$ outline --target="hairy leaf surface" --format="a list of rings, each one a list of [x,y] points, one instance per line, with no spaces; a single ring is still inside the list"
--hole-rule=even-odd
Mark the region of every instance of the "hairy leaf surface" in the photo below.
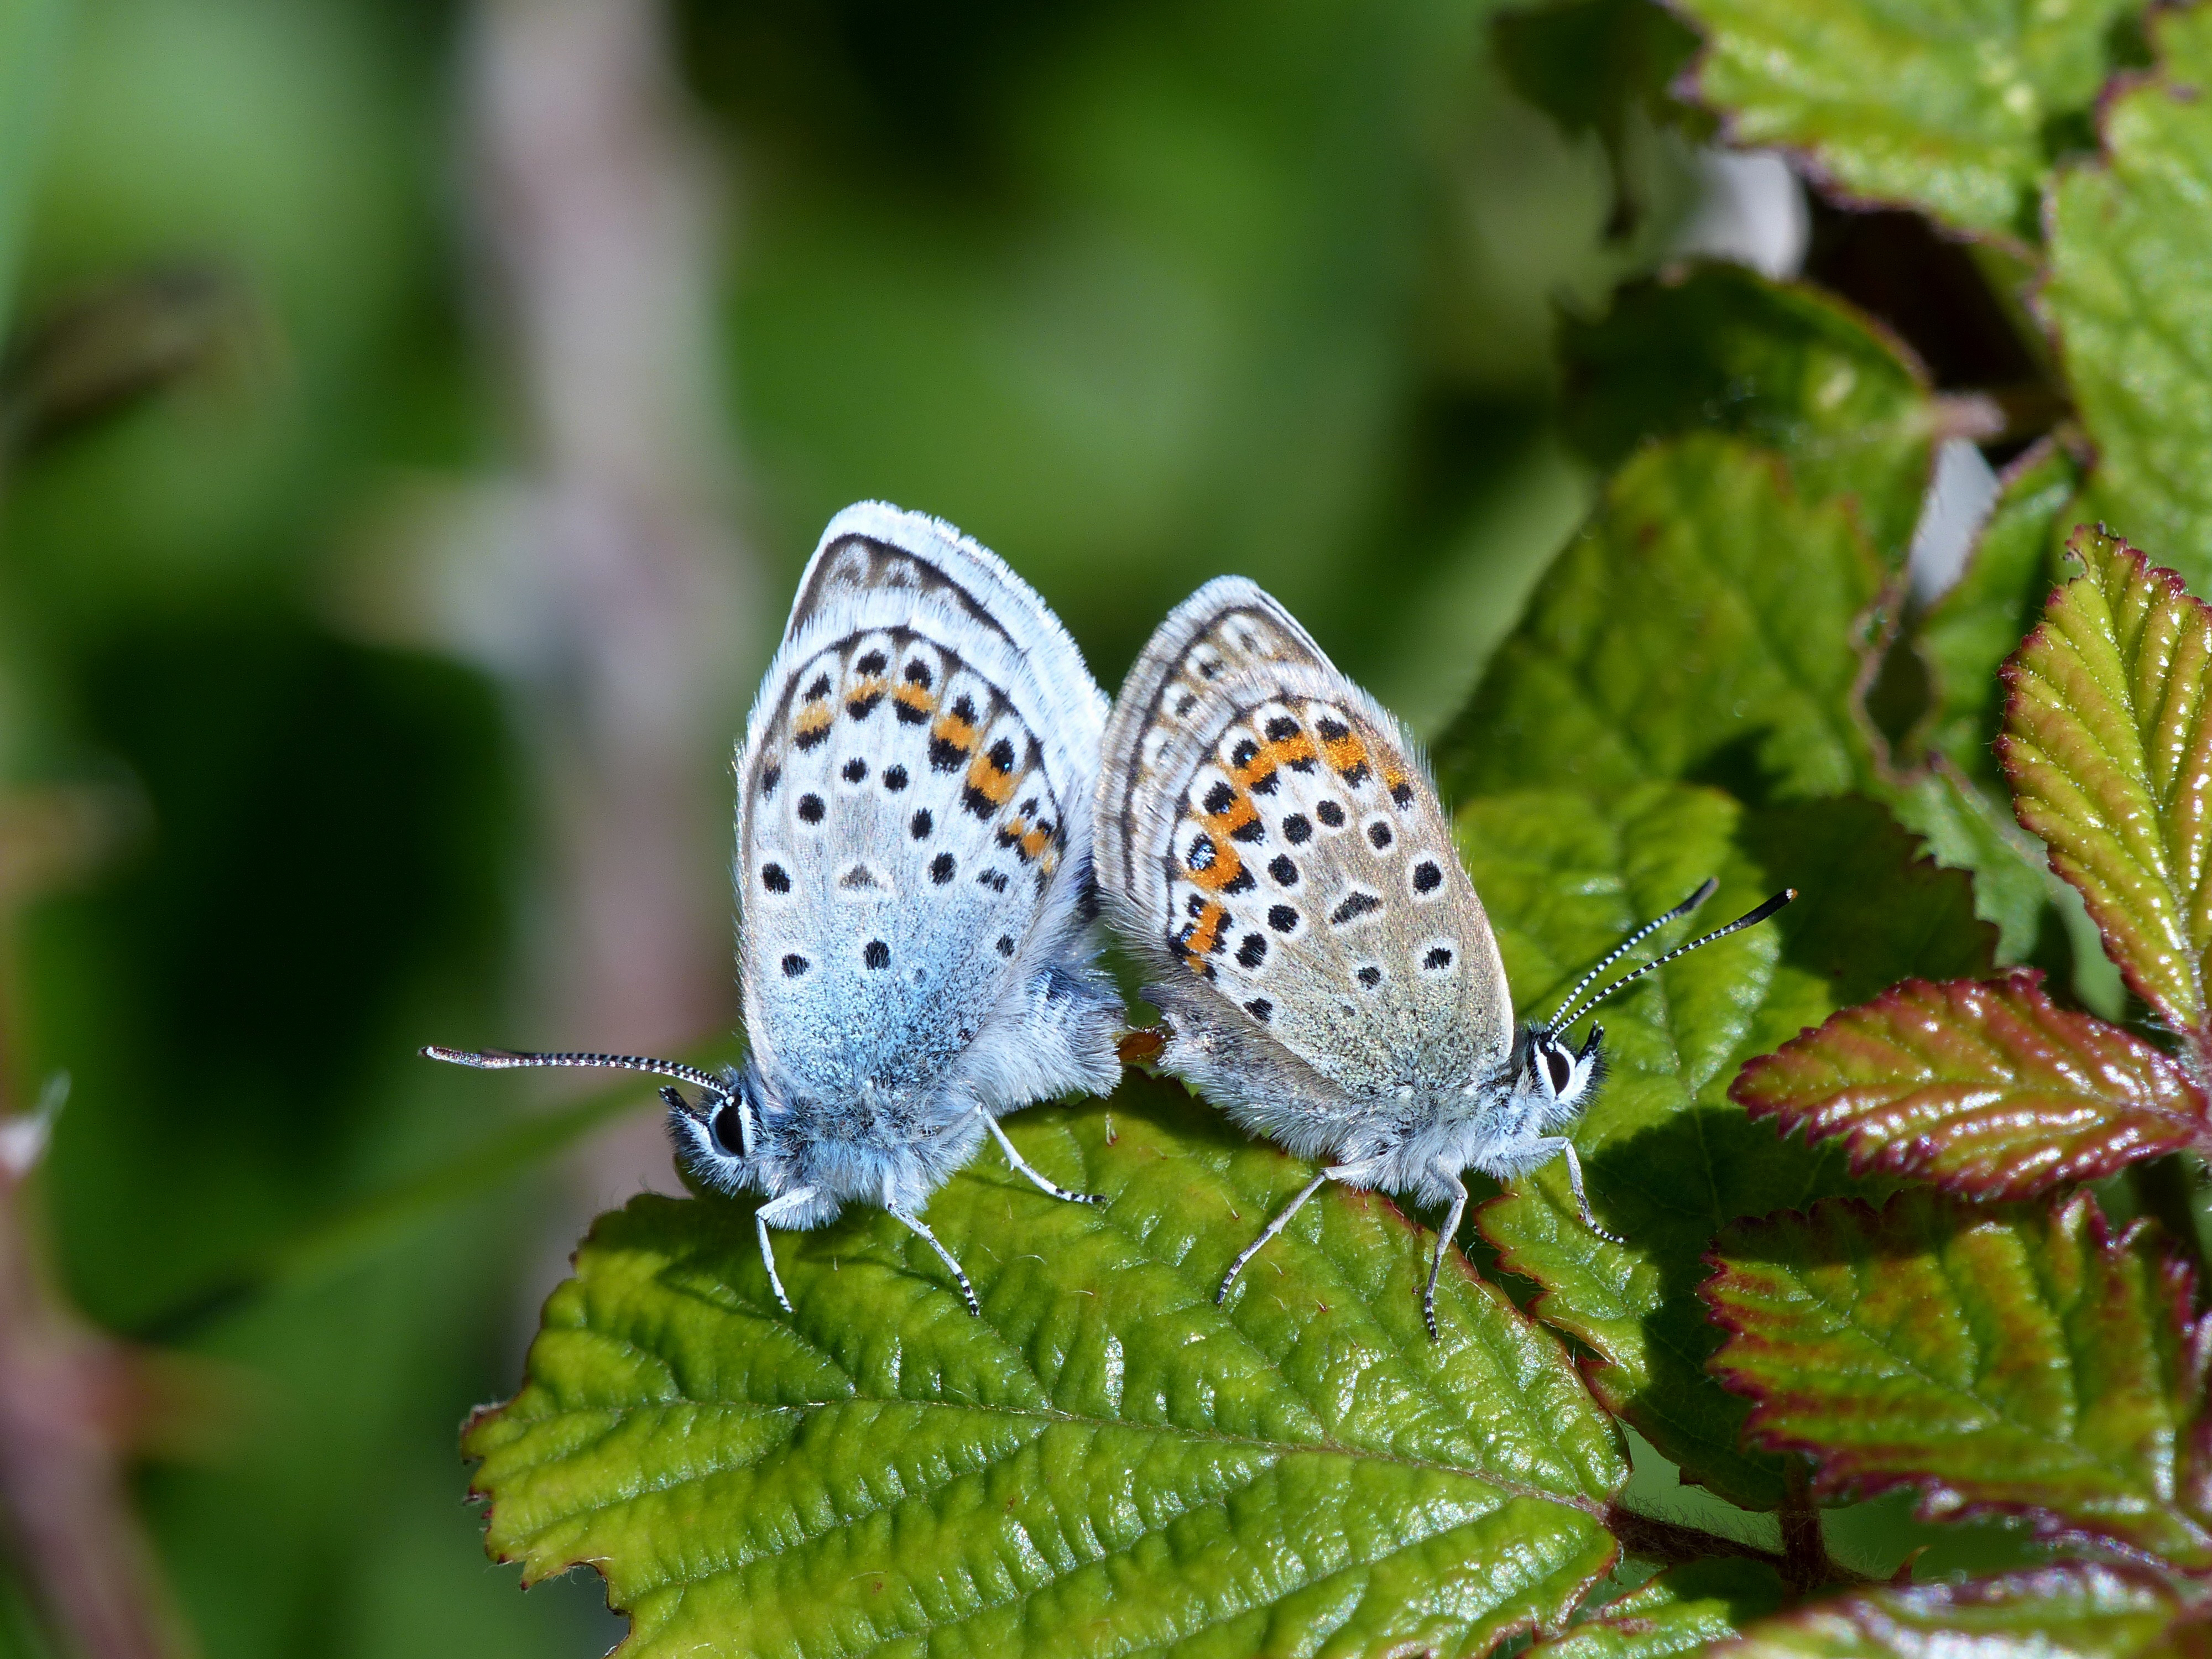
[[[2009,694],[1998,757],[2013,784],[2020,821],[2049,845],[2051,867],[2079,890],[2130,987],[2176,1028],[2199,1032],[2210,1014],[2203,958],[2212,935],[2212,738],[2206,722],[2207,669],[2212,667],[2212,610],[2188,594],[2174,572],[2153,568],[2136,550],[2101,532],[2082,531],[2069,544],[2086,571],[2052,596],[2045,617],[2003,671]]]
[[[1595,1212],[1626,1244],[1598,1238],[1580,1222],[1560,1164],[1545,1167],[1480,1210],[1479,1224],[1510,1269],[1539,1283],[1538,1313],[1592,1351],[1586,1366],[1594,1390],[1695,1479],[1736,1501],[1769,1508],[1784,1494],[1779,1460],[1741,1445],[1746,1406],[1714,1386],[1703,1364],[1719,1340],[1696,1293],[1710,1242],[1732,1220],[1862,1188],[1851,1178],[1840,1147],[1812,1147],[1753,1121],[1725,1095],[1738,1065],[1919,963],[1948,963],[1969,974],[1986,966],[1988,933],[1973,921],[1966,878],[1912,860],[1908,841],[1871,802],[1850,799],[1748,811],[1716,791],[1648,785],[1605,808],[1575,795],[1519,795],[1471,803],[1458,817],[1459,842],[1498,933],[1522,1017],[1548,1017],[1566,987],[1638,921],[1665,910],[1711,875],[1722,886],[1695,923],[1676,924],[1663,943],[1729,919],[1783,885],[1799,885],[1803,896],[1773,921],[1673,963],[1600,1008],[1610,1070],[1594,1103],[1571,1132],[1584,1161]]]
[[[1859,628],[1881,588],[1880,567],[1844,503],[1808,504],[1799,496],[1776,454],[1703,434],[1651,447],[1632,458],[1613,479],[1597,513],[1548,574],[1525,617],[1498,653],[1471,704],[1437,746],[1439,781],[1460,798],[1540,786],[1607,793],[1639,782],[1689,778],[1723,785],[1746,797],[1832,795],[1857,787],[1871,772],[1869,750],[1849,711],[1850,690],[1863,667]]]
[[[2173,1060],[2114,1025],[2056,1006],[2041,988],[2041,974],[2021,970],[2002,981],[1905,981],[1746,1066],[1729,1092],[1754,1118],[1768,1118],[1812,1139],[1843,1139],[1855,1170],[1923,1179],[1952,1193],[1983,1199],[2020,1200],[2116,1173],[2131,1163],[2207,1141],[2207,1098]]]
[[[2158,9],[2149,24],[2161,64],[2156,75],[2125,86],[2105,107],[2103,164],[2068,169],[2055,184],[2049,205],[2051,274],[2039,301],[2056,332],[2077,407],[2100,454],[2085,519],[2103,519],[2182,572],[2200,591],[2212,591],[2212,476],[2203,461],[2212,445],[2212,299],[2202,277],[2212,254],[2212,227],[2203,205],[2212,188],[2212,15],[2200,6]]]
[[[1907,7],[1867,0],[1682,0],[1683,9],[1706,30],[1708,47],[1696,73],[1698,95],[1723,112],[1731,139],[1744,146],[1780,145],[1802,151],[1845,193],[1917,207],[1958,230],[2032,240],[2036,194],[2050,164],[2046,133],[2056,119],[2088,110],[2107,71],[2106,35],[2125,0],[1933,0]]]
[[[2197,1571],[2212,1565],[2212,1426],[2204,1396],[2212,1325],[2192,1311],[2193,1276],[2142,1232],[2112,1237],[2087,1194],[2051,1210],[1971,1208],[1924,1191],[1907,1191],[1879,1212],[1850,1200],[1737,1227],[1721,1241],[1703,1294],[1728,1335],[1712,1369],[1753,1404],[1749,1432],[1758,1443],[1810,1452],[1819,1463],[1815,1491],[1824,1496],[1914,1486],[1925,1518],[1990,1511],[2021,1511],[2044,1535],[2117,1545]]]
[[[1665,1571],[1600,1609],[1562,1636],[1534,1645],[1528,1651],[1547,1659],[1663,1659],[1664,1656],[1701,1650],[1707,1644],[1733,1637],[1743,1627],[1778,1610],[1784,1591],[1775,1570],[1758,1561],[1714,1557]]]
[[[2203,1597],[2159,1575],[2136,1567],[2081,1563],[2060,1565],[1959,1584],[1933,1583],[1873,1589],[1826,1601],[1767,1620],[1715,1650],[1716,1659],[1914,1659],[1936,1653],[1973,1653],[1979,1659],[2044,1659],[2056,1652],[2102,1659],[2134,1659],[2134,1656],[2202,1654],[2209,1637]]]
[[[974,1278],[984,1316],[968,1315],[925,1245],[873,1212],[778,1244],[794,1316],[776,1308],[756,1256],[749,1204],[643,1197],[599,1221],[546,1310],[521,1394],[472,1425],[465,1443],[491,1507],[490,1547],[534,1579],[589,1561],[635,1622],[626,1654],[789,1650],[803,1640],[849,1655],[892,1650],[1052,1655],[1383,1650],[1399,1644],[1472,1655],[1519,1629],[1555,1629],[1614,1555],[1601,1514],[1626,1472],[1617,1437],[1555,1340],[1460,1263],[1439,1292],[1440,1343],[1430,1342],[1419,1309],[1427,1242],[1382,1198],[1334,1193],[1312,1204],[1248,1271],[1249,1287],[1224,1313],[1212,1297],[1231,1257],[1307,1176],[1304,1166],[1244,1139],[1176,1088],[1133,1079],[1111,1102],[1024,1111],[1009,1127],[1027,1157],[1057,1180],[1109,1196],[1098,1209],[1053,1201],[987,1157],[934,1196],[927,1218]]]

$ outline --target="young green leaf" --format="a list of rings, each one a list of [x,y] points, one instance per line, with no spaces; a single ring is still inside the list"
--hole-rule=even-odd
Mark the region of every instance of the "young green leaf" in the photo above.
[[[1459,842],[1498,937],[1522,1018],[1548,1017],[1567,986],[1639,921],[1665,910],[1710,875],[1722,884],[1696,923],[1677,924],[1655,947],[1734,916],[1783,885],[1799,885],[1802,896],[1773,921],[1674,962],[1601,1007],[1609,1072],[1594,1103],[1573,1128],[1597,1219],[1626,1243],[1601,1238],[1581,1223],[1561,1165],[1541,1168],[1480,1210],[1477,1224],[1510,1270],[1541,1285],[1535,1311],[1588,1348],[1590,1386],[1690,1476],[1736,1502],[1771,1508],[1785,1492],[1781,1461],[1741,1444],[1747,1406],[1715,1386],[1702,1364],[1719,1341],[1696,1294],[1711,1239],[1731,1221],[1832,1194],[1859,1191],[1839,1147],[1809,1146],[1752,1121],[1724,1093],[1739,1064],[1917,965],[1978,973],[1987,964],[1988,933],[1973,920],[1966,878],[1913,860],[1909,842],[1870,802],[1846,799],[1749,811],[1717,793],[1680,786],[1647,786],[1605,807],[1577,795],[1528,793],[1473,802],[1458,815]]]
[[[1309,1173],[1169,1086],[1132,1079],[1110,1103],[1024,1111],[1008,1126],[1027,1158],[1063,1183],[1109,1195],[1103,1207],[1056,1203],[987,1158],[933,1197],[927,1218],[974,1279],[983,1316],[969,1316],[926,1245],[872,1211],[777,1243],[794,1315],[776,1308],[755,1249],[750,1204],[642,1197],[599,1222],[546,1310],[521,1394],[469,1428],[494,1553],[522,1563],[531,1582],[589,1561],[635,1622],[625,1654],[787,1650],[801,1632],[845,1654],[943,1645],[1003,1655],[1416,1648],[1475,1656],[1517,1630],[1556,1630],[1616,1553],[1602,1514],[1627,1472],[1613,1425],[1592,1403],[1559,1343],[1455,1258],[1438,1295],[1442,1342],[1430,1341],[1419,1306],[1429,1241],[1381,1197],[1335,1192],[1316,1200],[1255,1261],[1225,1310],[1212,1300],[1227,1263]]]
[[[1665,1656],[1696,1650],[1735,1635],[1741,1628],[1780,1609],[1784,1589],[1775,1570],[1763,1563],[1742,1559],[1711,1558],[1664,1571],[1574,1626],[1565,1634],[1534,1644],[1528,1654],[1547,1659],[1664,1659]]]
[[[2065,1184],[2103,1178],[2137,1161],[2185,1147],[2212,1145],[2206,1097],[2173,1060],[2111,1024],[2057,1007],[2040,988],[2041,974],[2023,969],[2002,981],[1905,981],[1744,1066],[1729,1092],[1754,1118],[1773,1118],[1784,1131],[1802,1128],[1808,1139],[1844,1139],[1855,1170],[1924,1179],[1948,1192],[1980,1199],[2023,1200]]]
[[[2208,670],[2212,670],[2212,610],[2187,593],[2175,573],[2152,568],[2139,552],[2106,532],[2082,531],[2069,544],[2085,572],[2052,596],[2040,623],[2002,671],[2008,696],[1998,757],[2013,786],[2019,819],[2049,846],[2051,867],[2079,890],[2130,986],[2174,1027],[2202,1040],[2212,1012],[2203,957],[2212,933],[2212,738],[2205,720]]]
[[[1922,1659],[1936,1653],[1972,1653],[1978,1659],[2047,1659],[2054,1654],[2094,1656],[2098,1659],[2203,1653],[2208,1636],[2208,1608],[2202,1591],[2136,1566],[2071,1562],[1963,1583],[1932,1583],[1871,1589],[1814,1604],[1765,1620],[1712,1651],[1716,1659]]]
[[[2212,1565],[2212,1423],[2204,1398],[2212,1322],[2193,1312],[2193,1275],[2139,1230],[2112,1237],[2086,1193],[2051,1211],[1967,1208],[1924,1191],[1907,1191],[1878,1212],[1849,1200],[1736,1227],[1718,1243],[1703,1294],[1728,1336],[1711,1364],[1723,1381],[1753,1401],[1749,1435],[1757,1444],[1812,1453],[1820,1496],[1915,1486],[1925,1519],[1991,1511],[2021,1511],[2044,1536],[2118,1547],[2199,1571]]]
[[[1474,698],[1436,748],[1439,780],[1460,797],[1545,786],[1609,793],[1638,783],[1696,776],[1747,797],[1832,795],[1870,777],[1869,749],[1850,713],[1850,692],[1862,671],[1861,623],[1881,591],[1881,568],[1844,502],[1808,505],[1796,491],[1778,456],[1729,439],[1700,434],[1642,450],[1617,473],[1595,517],[1559,557],[1518,627],[1498,652]]]
[[[1786,457],[1799,493],[1811,503],[1850,497],[1873,544],[1887,559],[1902,558],[1929,480],[1935,416],[1926,373],[1899,341],[1844,302],[1805,286],[1773,283],[1737,264],[1710,264],[1622,288],[1605,316],[1591,322],[1564,318],[1559,342],[1566,386],[1561,421],[1570,441],[1608,471],[1654,436],[1704,431],[1741,437]]]
[[[2087,111],[2107,73],[2106,35],[2127,0],[1935,0],[1905,8],[1863,0],[1682,0],[1683,9],[1705,27],[1709,45],[1696,73],[1698,94],[1725,112],[1730,138],[1743,146],[1783,145],[1802,152],[1847,194],[1916,206],[1960,231],[2032,240],[2035,197],[2050,164],[2046,135],[2058,119]]]
[[[2124,85],[2103,112],[2104,161],[2062,173],[2049,195],[2051,276],[2039,299],[2057,334],[2069,380],[2099,457],[2086,519],[2104,518],[2170,562],[2200,591],[2212,591],[2212,476],[2203,462],[2212,447],[2212,333],[2207,333],[2203,273],[2212,257],[2212,238],[2203,206],[2212,174],[2212,14],[2202,7],[2155,9],[2148,24],[2161,63],[2156,75]]]

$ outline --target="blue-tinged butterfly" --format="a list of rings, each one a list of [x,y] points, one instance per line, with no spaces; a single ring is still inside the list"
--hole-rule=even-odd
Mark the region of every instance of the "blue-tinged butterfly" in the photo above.
[[[1109,915],[1133,948],[1164,972],[1145,994],[1165,1017],[1158,1064],[1190,1082],[1241,1126],[1323,1166],[1231,1266],[1216,1299],[1225,1297],[1243,1267],[1327,1180],[1404,1194],[1447,1209],[1423,1300],[1432,1337],[1437,1276],[1467,1205],[1466,1169],[1507,1179],[1562,1156],[1583,1220],[1595,1231],[1574,1145],[1561,1133],[1589,1100],[1601,1072],[1601,1027],[1570,1048],[1563,1033],[1589,1006],[1663,961],[1764,919],[1795,895],[1780,894],[1735,923],[1649,963],[1577,1007],[1579,994],[1638,941],[1703,902],[1713,884],[1638,932],[1579,984],[1552,1021],[1516,1030],[1504,966],[1484,909],[1456,855],[1449,823],[1414,747],[1390,714],[1339,672],[1299,623],[1247,580],[1211,581],[1168,617],[1133,667],[1107,727],[1098,784],[1097,869]]]
[[[706,1097],[696,1104],[665,1088],[678,1156],[703,1187],[759,1193],[758,1242],[775,1297],[791,1307],[775,1268],[770,1230],[817,1227],[854,1201],[884,1207],[936,1249],[976,1312],[968,1277],[920,1215],[927,1197],[992,1137],[1019,1172],[1056,1199],[1100,1201],[1061,1189],[1021,1158],[997,1119],[1044,1097],[1115,1085],[1121,1000],[1093,963],[1091,809],[1106,703],[1071,639],[1039,597],[991,552],[933,518],[866,502],[836,515],[803,574],[781,646],[766,674],[738,759],[736,859],[738,960],[749,1052],[744,1066],[718,1076],[673,1061],[629,1055],[425,1049],[431,1057],[486,1068],[592,1065],[653,1073],[695,1085]]]

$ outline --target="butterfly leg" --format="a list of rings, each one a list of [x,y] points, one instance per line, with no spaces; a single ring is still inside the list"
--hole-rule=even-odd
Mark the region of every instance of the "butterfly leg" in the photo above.
[[[1586,1196],[1582,1170],[1575,1147],[1565,1137],[1547,1137],[1534,1142],[1531,1150],[1545,1156],[1563,1155],[1566,1161],[1570,1184],[1582,1221],[1595,1234],[1612,1243],[1624,1244],[1626,1241],[1598,1224],[1595,1219]]]
[[[1425,1320],[1432,1341],[1441,1340],[1435,1313],[1435,1297],[1442,1265],[1448,1250],[1451,1249],[1469,1196],[1464,1184],[1455,1173],[1445,1172],[1454,1194],[1449,1212],[1438,1235],[1435,1255],[1424,1292],[1423,1307]]]
[[[816,1195],[811,1187],[802,1187],[784,1194],[765,1204],[756,1212],[756,1223],[760,1250],[770,1287],[778,1303],[787,1313],[793,1310],[779,1276],[773,1253],[769,1230],[805,1208]]]
[[[1264,1231],[1235,1259],[1216,1294],[1216,1305],[1221,1304],[1241,1272],[1257,1252],[1284,1229],[1297,1212],[1328,1180],[1340,1175],[1341,1170],[1333,1167],[1322,1170],[1268,1224]]]
[[[1037,1170],[1023,1158],[995,1118],[980,1106],[977,1110],[998,1142],[1012,1166],[1047,1194],[1066,1201],[1087,1204],[1104,1204],[1107,1200],[1104,1195],[1074,1192],[1061,1188]]]
[[[947,1267],[957,1282],[971,1315],[980,1316],[980,1304],[970,1283],[957,1261],[925,1224],[915,1215],[894,1209],[888,1212],[930,1245]]]

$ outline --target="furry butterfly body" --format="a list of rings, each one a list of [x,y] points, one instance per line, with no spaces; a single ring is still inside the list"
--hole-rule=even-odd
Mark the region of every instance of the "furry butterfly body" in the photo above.
[[[1340,674],[1302,627],[1255,584],[1225,577],[1204,586],[1164,621],[1133,668],[1108,725],[1098,785],[1097,860],[1101,890],[1116,929],[1160,974],[1145,993],[1165,1016],[1158,1065],[1188,1080],[1242,1127],[1324,1167],[1231,1267],[1220,1291],[1326,1180],[1401,1194],[1447,1209],[1424,1300],[1431,1334],[1436,1276],[1468,1201],[1466,1169],[1507,1179],[1562,1156],[1585,1221],[1594,1228],[1573,1145],[1559,1132],[1579,1114],[1601,1075],[1601,1030],[1571,1049],[1556,1034],[1568,1021],[1516,1030],[1503,963],[1484,909],[1455,852],[1449,823],[1415,749],[1392,716]]]
[[[467,1064],[613,1064],[679,1078],[708,1090],[698,1107],[667,1090],[678,1156],[703,1187],[760,1193],[760,1246],[780,1302],[769,1231],[819,1226],[854,1200],[885,1208],[935,1247],[975,1308],[965,1275],[919,1216],[930,1194],[974,1155],[988,1134],[1042,1191],[1075,1200],[1021,1161],[996,1121],[1006,1111],[1079,1089],[1111,1089],[1121,1009],[1109,982],[1095,969],[1089,908],[1091,795],[1106,703],[1073,643],[1040,599],[991,553],[939,520],[868,502],[834,519],[807,568],[738,751],[736,857],[738,958],[749,1052],[743,1066],[718,1079],[639,1056],[437,1054]]]

